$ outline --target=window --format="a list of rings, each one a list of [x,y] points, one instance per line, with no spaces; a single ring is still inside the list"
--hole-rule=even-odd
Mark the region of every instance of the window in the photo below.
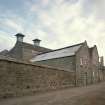
[[[95,75],[94,70],[93,72],[93,78]]]
[[[87,59],[85,59],[84,62],[85,65],[87,65]]]
[[[83,60],[84,59],[80,58],[80,63],[81,67],[83,64]]]

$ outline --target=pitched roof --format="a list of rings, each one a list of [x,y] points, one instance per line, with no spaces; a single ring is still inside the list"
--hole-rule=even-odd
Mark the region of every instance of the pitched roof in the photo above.
[[[0,59],[11,60],[16,60],[16,59],[9,56],[4,55],[0,55]]]
[[[70,46],[63,48],[51,51],[47,52],[48,53],[43,53],[38,55],[30,61],[32,61],[32,62],[45,60],[57,58],[69,56],[71,56],[75,55],[75,52],[79,50],[78,49],[83,45],[83,43],[79,43],[81,44],[78,44]]]
[[[31,44],[23,42],[23,44],[22,42],[23,48],[34,50],[38,51],[39,52],[46,52],[51,51],[53,50],[43,47],[39,46],[35,46]]]
[[[4,50],[0,52],[0,55],[6,55],[8,52],[8,50]]]

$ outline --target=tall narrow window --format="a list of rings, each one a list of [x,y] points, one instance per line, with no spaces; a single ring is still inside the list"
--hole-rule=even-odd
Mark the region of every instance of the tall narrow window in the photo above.
[[[95,75],[94,70],[93,72],[93,78]]]
[[[87,65],[87,59],[85,59],[84,62],[85,65]]]
[[[83,64],[83,60],[84,59],[80,58],[80,63],[81,67]]]

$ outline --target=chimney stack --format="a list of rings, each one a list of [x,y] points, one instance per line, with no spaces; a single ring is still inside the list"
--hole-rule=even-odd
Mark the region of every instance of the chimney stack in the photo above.
[[[20,33],[19,33],[15,35],[17,38],[17,42],[23,42],[23,39],[25,35],[24,35]]]
[[[42,40],[36,39],[34,39],[33,42],[34,42],[34,46],[39,46],[41,41]]]

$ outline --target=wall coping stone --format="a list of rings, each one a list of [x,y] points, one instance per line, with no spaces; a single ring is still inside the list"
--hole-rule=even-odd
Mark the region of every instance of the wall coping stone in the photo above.
[[[67,72],[74,73],[73,71],[69,71],[65,69],[58,68],[50,66],[37,64],[33,63],[20,60],[10,59],[6,58],[8,59],[4,58],[0,58],[0,62],[1,61],[14,62],[14,63],[28,65],[35,66],[43,68],[47,68],[57,70],[63,71]]]

